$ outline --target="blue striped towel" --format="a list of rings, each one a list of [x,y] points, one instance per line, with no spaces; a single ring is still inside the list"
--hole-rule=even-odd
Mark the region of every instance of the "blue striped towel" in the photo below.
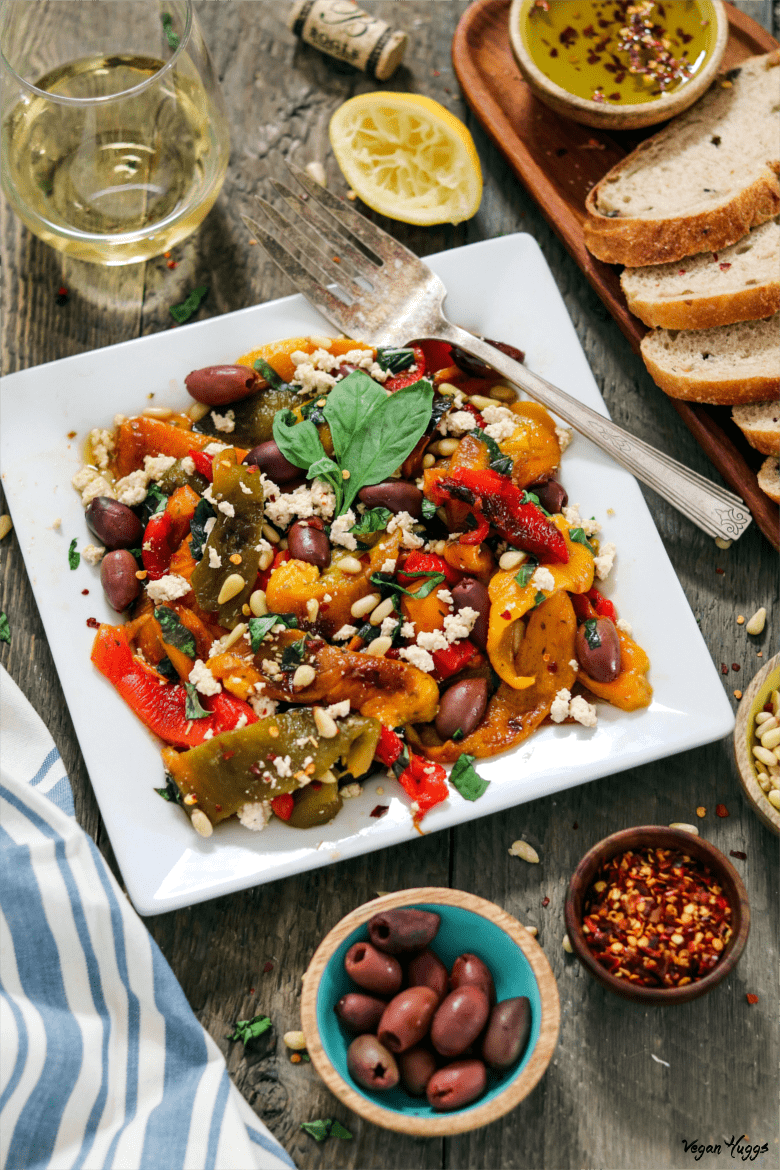
[[[76,824],[68,775],[45,727],[6,672],[0,668],[0,725],[4,742],[0,767],[0,1164],[8,1170],[41,1170],[45,1167],[145,1170],[249,1170],[295,1166],[230,1081],[222,1054],[193,1014],[166,960],[120,889],[94,843]]]

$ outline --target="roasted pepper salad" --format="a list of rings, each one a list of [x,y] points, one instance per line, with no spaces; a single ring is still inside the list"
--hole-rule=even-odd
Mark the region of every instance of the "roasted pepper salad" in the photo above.
[[[539,404],[521,400],[492,371],[441,342],[377,350],[343,338],[299,337],[260,347],[231,365],[195,370],[184,379],[194,404],[184,414],[153,408],[90,433],[86,463],[73,479],[95,539],[81,554],[97,566],[109,604],[126,617],[124,624],[98,626],[91,660],[163,746],[164,796],[179,803],[201,836],[232,815],[249,829],[262,829],[273,815],[297,829],[326,823],[359,788],[358,779],[379,768],[389,769],[409,796],[416,823],[456,787],[466,799],[477,800],[487,786],[472,763],[518,745],[545,721],[596,724],[596,698],[628,711],[649,705],[648,658],[595,583],[609,576],[615,545],[599,540],[599,523],[582,518],[556,477],[568,435]]]

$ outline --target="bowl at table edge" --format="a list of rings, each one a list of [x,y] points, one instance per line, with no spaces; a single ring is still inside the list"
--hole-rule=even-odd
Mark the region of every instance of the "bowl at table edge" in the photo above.
[[[756,746],[755,717],[767,702],[772,690],[780,688],[780,654],[773,657],[752,680],[744,694],[737,711],[734,739],[735,756],[742,787],[753,809],[768,828],[780,836],[780,812],[772,806],[758,783],[752,748]]]
[[[687,831],[660,826],[642,826],[617,832],[598,843],[584,856],[571,879],[564,909],[567,932],[575,955],[591,975],[606,988],[625,998],[650,1006],[660,1006],[686,1003],[707,993],[732,972],[743,951],[749,931],[750,913],[746,890],[737,872],[724,855],[707,841]],[[599,869],[614,856],[624,852],[648,847],[679,849],[710,868],[732,908],[732,934],[717,965],[704,977],[682,987],[666,988],[645,987],[611,975],[595,958],[587,947],[582,929],[582,909],[585,895]]]
[[[715,44],[699,72],[689,81],[671,93],[663,94],[655,101],[632,104],[607,105],[583,98],[570,92],[547,77],[535,62],[525,42],[523,32],[534,0],[512,0],[509,17],[509,32],[515,58],[526,82],[536,97],[555,112],[574,121],[601,129],[630,130],[657,124],[681,113],[701,97],[715,78],[725,50],[729,35],[729,22],[721,0],[707,0],[712,7],[717,29]]]
[[[465,892],[438,887],[424,887],[386,894],[351,911],[326,935],[312,958],[304,978],[301,1009],[302,1026],[313,1065],[328,1087],[342,1103],[375,1125],[421,1137],[460,1133],[487,1125],[515,1107],[531,1092],[546,1070],[558,1039],[560,1010],[557,986],[547,959],[538,944],[517,920],[493,903]],[[489,1070],[487,1093],[466,1108],[450,1112],[435,1112],[425,1099],[411,1097],[401,1087],[385,1092],[371,1092],[354,1083],[347,1069],[346,1052],[354,1036],[342,1026],[334,1012],[337,1001],[349,991],[359,990],[344,970],[344,958],[349,947],[368,938],[367,922],[373,915],[391,909],[410,906],[439,913],[442,922],[431,946],[449,969],[457,957],[466,952],[477,954],[492,969],[498,1001],[526,994],[531,1002],[532,1024],[528,1044],[516,1067],[499,1074]]]

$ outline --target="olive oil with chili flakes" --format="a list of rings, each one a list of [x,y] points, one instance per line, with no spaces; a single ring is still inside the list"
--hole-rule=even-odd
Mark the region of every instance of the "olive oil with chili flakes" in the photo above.
[[[665,3],[629,3],[625,0],[595,0],[532,0],[524,12],[522,36],[535,63],[548,79],[576,96],[613,105],[631,105],[657,100],[662,94],[676,91],[699,72],[717,40],[715,13],[709,0],[669,0]]]

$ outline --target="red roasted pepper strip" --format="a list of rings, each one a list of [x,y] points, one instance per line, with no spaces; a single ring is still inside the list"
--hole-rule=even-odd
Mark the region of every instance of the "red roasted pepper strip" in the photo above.
[[[255,588],[264,590],[266,589],[272,573],[278,565],[290,559],[290,554],[286,549],[276,553],[273,562],[269,568],[258,573]]]
[[[598,616],[587,595],[583,594],[568,594],[577,618],[578,623],[594,619]]]
[[[213,456],[209,455],[202,451],[191,449],[188,454],[193,460],[196,470],[211,482],[213,482]]]
[[[275,815],[284,821],[288,821],[293,813],[295,803],[292,794],[281,794],[271,799],[270,804]]]
[[[425,376],[426,360],[423,350],[417,345],[406,347],[413,349],[415,356],[415,361],[412,367],[403,370],[398,373],[387,378],[383,385],[384,389],[394,392],[404,387],[415,383]]]
[[[150,580],[158,580],[167,573],[173,552],[171,541],[173,530],[173,524],[171,516],[166,510],[155,514],[149,519],[143,536],[142,547],[142,558],[144,567]]]
[[[428,810],[448,798],[449,794],[445,771],[442,766],[410,753],[410,763],[398,777],[399,781],[406,792],[418,806],[415,820],[421,820]]]
[[[612,620],[613,622],[617,620],[617,613],[614,604],[608,599],[602,595],[598,589],[594,586],[586,594],[594,609],[597,616],[608,618]]]
[[[435,483],[432,488],[433,502],[440,503],[448,498],[463,501],[473,509],[478,522],[484,517],[500,536],[516,547],[533,553],[542,561],[566,564],[570,556],[563,535],[534,503],[526,502],[526,496],[509,478],[489,469],[474,469],[458,467],[451,474]],[[467,540],[476,534],[466,533]]]
[[[379,741],[374,756],[385,766],[390,767],[400,756],[404,747],[404,741],[393,731],[381,724]]]
[[[481,513],[476,513],[474,517],[477,523],[477,527],[467,532],[462,533],[459,538],[459,543],[466,545],[477,545],[482,543],[489,535],[490,526],[488,522]]]
[[[455,586],[461,579],[463,574],[448,564],[444,558],[436,554],[414,550],[406,557],[402,568],[397,573],[396,579],[399,584],[406,588],[410,588],[419,583],[423,578],[412,576],[407,574],[426,572],[438,572],[444,575],[447,586]]]
[[[442,679],[446,679],[464,668],[478,652],[477,648],[468,638],[452,644],[443,649],[434,651],[432,655],[437,675]]]
[[[223,691],[213,696],[198,696],[202,707],[212,713],[207,717],[189,720],[185,714],[186,692],[183,684],[166,682],[160,674],[133,655],[125,629],[104,624],[100,626],[93,645],[92,662],[108,679],[128,705],[149,729],[170,745],[181,748],[195,747],[205,741],[208,731],[215,735],[235,728],[244,715],[246,724],[257,722],[257,716],[247,703]]]

